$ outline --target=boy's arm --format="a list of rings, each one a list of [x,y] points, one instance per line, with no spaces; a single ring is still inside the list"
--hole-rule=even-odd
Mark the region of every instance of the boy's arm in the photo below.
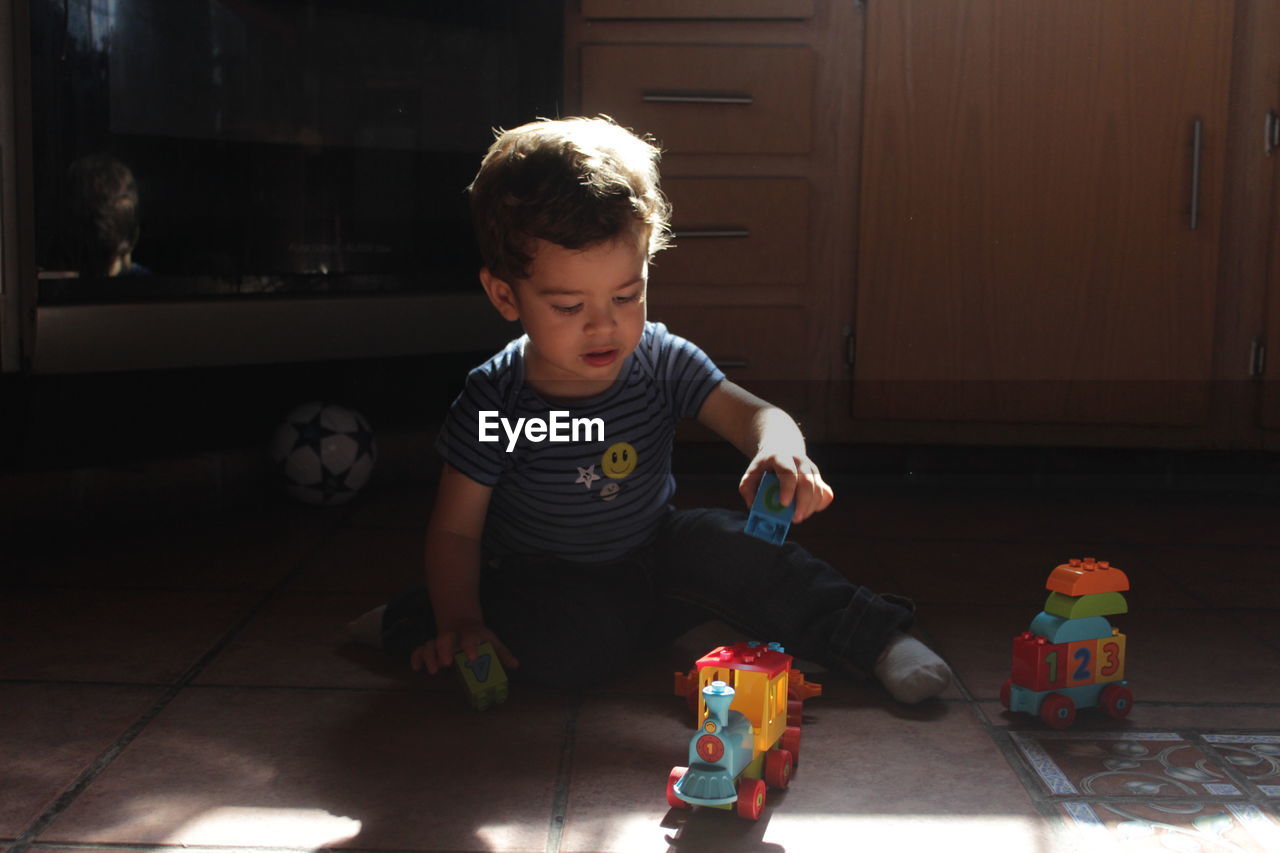
[[[790,505],[794,496],[796,507],[793,523],[797,523],[828,506],[833,498],[833,492],[823,479],[817,467],[808,457],[804,439],[799,427],[790,415],[726,379],[722,381],[707,395],[697,415],[698,420],[731,443],[751,459],[738,489],[749,507],[765,471],[772,470],[779,476],[780,496],[783,505]]]
[[[487,640],[492,642],[504,665],[513,667],[519,664],[502,643],[485,628],[478,593],[481,562],[481,539],[492,488],[478,483],[446,463],[443,467],[435,503],[428,526],[425,548],[427,587],[437,626],[437,636],[414,652],[411,660],[414,670],[424,667],[431,673],[451,664],[454,655],[459,649],[474,659],[476,646]]]

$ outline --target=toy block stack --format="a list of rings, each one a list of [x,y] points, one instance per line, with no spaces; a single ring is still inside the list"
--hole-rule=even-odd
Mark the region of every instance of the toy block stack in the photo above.
[[[1105,561],[1073,559],[1053,569],[1045,585],[1050,592],[1043,609],[1031,622],[1028,630],[1013,639],[1012,675],[1001,691],[1002,702],[1011,710],[1039,714],[1048,724],[1061,728],[1070,725],[1076,709],[1098,705],[1113,717],[1125,717],[1133,700],[1125,679],[1126,636],[1111,625],[1107,617],[1128,612],[1128,605],[1122,593],[1129,589],[1129,581],[1124,572]]]
[[[1054,568],[1045,585],[1050,592],[1043,611],[1032,620],[1029,630],[1051,643],[1071,642],[1112,636],[1114,630],[1105,617],[1125,613],[1129,610],[1122,592],[1129,590],[1129,581],[1124,572],[1104,561],[1073,559]]]

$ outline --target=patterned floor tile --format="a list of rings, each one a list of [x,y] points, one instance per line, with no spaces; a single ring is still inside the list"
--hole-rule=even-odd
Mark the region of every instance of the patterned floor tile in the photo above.
[[[1186,737],[1174,732],[1037,732],[1011,732],[1012,740],[1048,793],[1055,796],[1088,796],[1197,799],[1223,797],[1240,797],[1245,794],[1215,758]]]
[[[1071,834],[1087,844],[1090,850],[1157,851],[1280,851],[1280,823],[1276,817],[1251,804],[1161,800],[1156,802],[1129,801],[1096,803],[1065,802],[1058,805]]]
[[[1230,766],[1267,797],[1280,799],[1280,734],[1208,734],[1203,737],[1221,761]]]

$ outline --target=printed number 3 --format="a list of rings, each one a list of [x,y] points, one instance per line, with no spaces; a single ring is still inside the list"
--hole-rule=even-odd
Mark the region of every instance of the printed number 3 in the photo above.
[[[1118,670],[1119,662],[1118,656],[1119,644],[1115,642],[1108,642],[1102,645],[1102,651],[1105,657],[1105,662],[1100,674],[1105,677],[1113,674]]]

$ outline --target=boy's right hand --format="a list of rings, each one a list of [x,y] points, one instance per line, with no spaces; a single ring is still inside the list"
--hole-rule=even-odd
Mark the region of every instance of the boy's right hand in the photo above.
[[[469,660],[475,660],[478,646],[485,642],[491,643],[504,667],[509,669],[519,667],[519,662],[493,633],[482,624],[477,622],[457,625],[451,630],[442,631],[435,637],[413,651],[410,660],[413,671],[420,671],[425,668],[429,674],[434,675],[443,668],[451,665],[457,652],[462,651]]]

